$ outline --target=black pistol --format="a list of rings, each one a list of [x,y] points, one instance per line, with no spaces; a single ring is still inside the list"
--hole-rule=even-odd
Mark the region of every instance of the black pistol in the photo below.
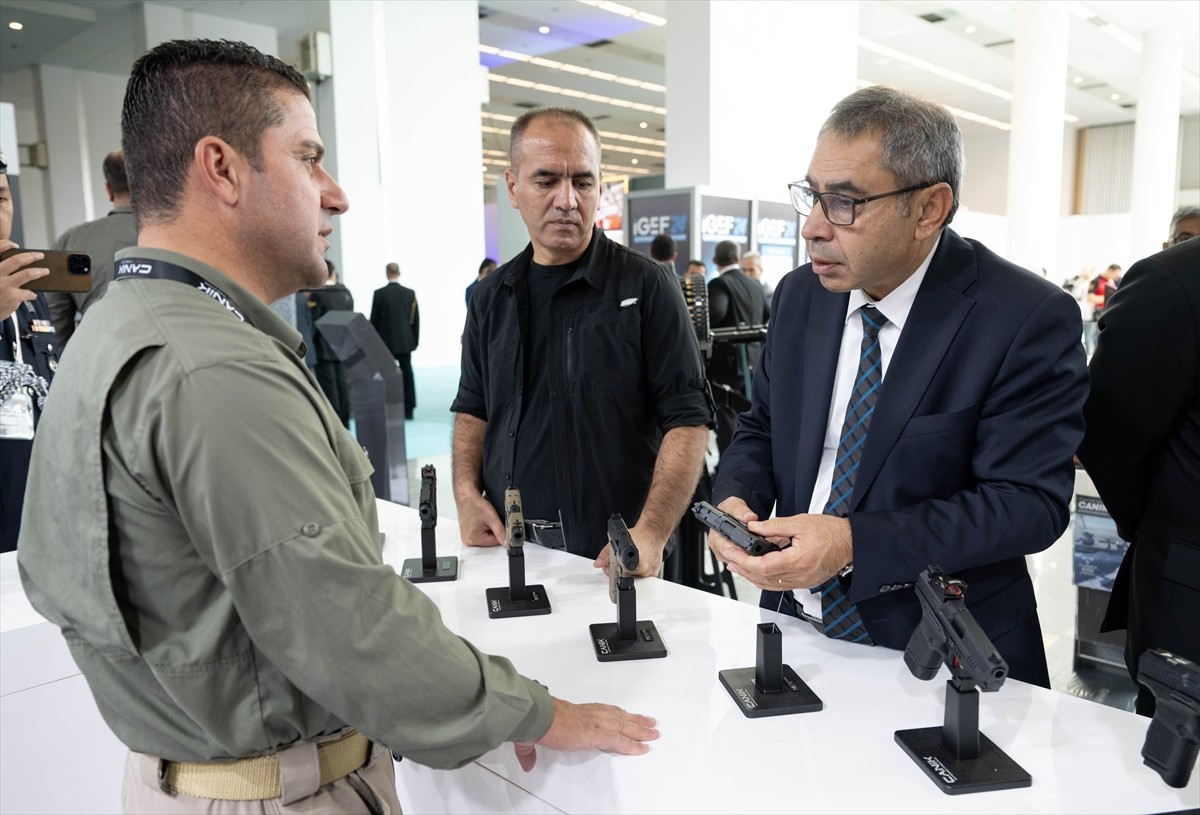
[[[431,529],[437,526],[437,501],[436,468],[432,465],[424,465],[421,470],[421,485],[419,499],[419,515],[423,529]]]
[[[731,516],[707,502],[701,501],[693,504],[692,511],[695,517],[710,528],[729,539],[752,556],[762,556],[768,552],[779,551],[780,547],[749,531],[746,526]]]
[[[1170,787],[1181,788],[1185,786],[1195,764],[1200,743],[1200,665],[1165,650],[1154,649],[1143,652],[1138,663],[1138,682],[1154,693],[1156,708],[1141,752],[1145,764],[1157,771]]]
[[[957,681],[965,680],[986,692],[996,691],[1003,685],[1009,668],[965,605],[965,584],[960,580],[948,577],[936,566],[932,565],[920,574],[915,587],[922,609],[922,617],[905,650],[904,661],[914,676],[922,680],[930,680],[937,674],[941,664],[946,664]]]
[[[618,602],[618,592],[633,589],[634,573],[639,566],[640,558],[639,551],[621,515],[613,514],[608,521],[608,540],[611,548],[609,570],[609,598],[614,604]]]

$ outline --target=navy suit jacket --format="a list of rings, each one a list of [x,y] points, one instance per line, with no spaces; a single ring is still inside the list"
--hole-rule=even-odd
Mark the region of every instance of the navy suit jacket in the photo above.
[[[931,563],[968,583],[967,605],[1009,663],[1014,677],[1039,682],[1037,669],[1019,670],[1016,666],[1045,664],[1034,595],[1023,556],[1049,547],[1067,527],[1074,472],[1072,457],[1083,434],[1082,407],[1088,387],[1078,304],[1058,287],[946,229],[917,295],[883,381],[858,471],[848,517],[852,528],[854,565],[850,594],[876,644],[903,649],[920,619],[920,606],[910,585]],[[741,496],[761,518],[807,513],[820,461],[849,294],[827,292],[807,264],[785,276],[776,290],[768,336],[753,382],[752,405],[720,463],[713,497]]]

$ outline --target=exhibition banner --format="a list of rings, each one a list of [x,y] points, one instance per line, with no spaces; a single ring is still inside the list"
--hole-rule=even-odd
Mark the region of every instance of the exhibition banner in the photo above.
[[[761,256],[765,279],[774,284],[784,275],[801,265],[801,248],[799,215],[791,204],[759,201],[757,205],[758,212],[754,227],[754,239]]]
[[[751,203],[747,200],[704,195],[701,199],[701,258],[709,267],[709,277],[715,276],[716,269],[712,261],[715,245],[724,240],[731,240],[738,244],[741,254],[749,249],[749,231]]]
[[[690,257],[690,232],[689,228],[691,197],[690,193],[670,193],[659,196],[629,197],[629,213],[630,247],[650,256],[650,243],[660,234],[669,234],[677,243],[676,275],[682,274]]]

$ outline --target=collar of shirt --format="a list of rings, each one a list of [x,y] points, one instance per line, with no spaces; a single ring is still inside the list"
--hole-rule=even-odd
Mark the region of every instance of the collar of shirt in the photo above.
[[[598,254],[597,248],[606,238],[602,231],[594,227],[591,239],[587,248],[577,261],[578,265],[567,282],[572,282],[577,279],[582,279],[597,291],[603,290],[607,271],[603,262],[593,263]],[[529,271],[529,267],[533,260],[533,247],[531,242],[505,273],[503,283],[512,289]]]
[[[736,263],[725,266],[720,267],[718,270],[718,274],[723,274],[728,271],[736,269],[740,269],[740,265]]]
[[[296,352],[300,356],[304,356],[303,339],[301,334],[268,306],[235,281],[215,268],[189,256],[163,249],[134,246],[115,253],[116,261],[128,257],[142,257],[176,264],[192,271],[212,284],[230,297],[245,314],[252,325]],[[129,281],[121,285],[137,285],[136,282]]]
[[[880,333],[882,337],[889,328],[897,339],[902,330],[913,305],[917,293],[940,243],[941,235],[938,239],[919,267],[899,286],[879,301],[873,303],[862,289],[855,289],[850,292],[845,322],[848,326],[852,316],[864,305],[874,305],[886,316],[889,322]],[[885,349],[884,365],[885,369],[891,349]]]

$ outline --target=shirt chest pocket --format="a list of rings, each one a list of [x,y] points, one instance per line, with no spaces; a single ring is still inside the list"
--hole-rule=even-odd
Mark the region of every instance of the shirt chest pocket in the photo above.
[[[623,308],[604,308],[588,313],[579,313],[568,323],[564,339],[565,377],[568,386],[584,389],[636,389],[641,381],[642,333],[640,305],[635,303]]]

